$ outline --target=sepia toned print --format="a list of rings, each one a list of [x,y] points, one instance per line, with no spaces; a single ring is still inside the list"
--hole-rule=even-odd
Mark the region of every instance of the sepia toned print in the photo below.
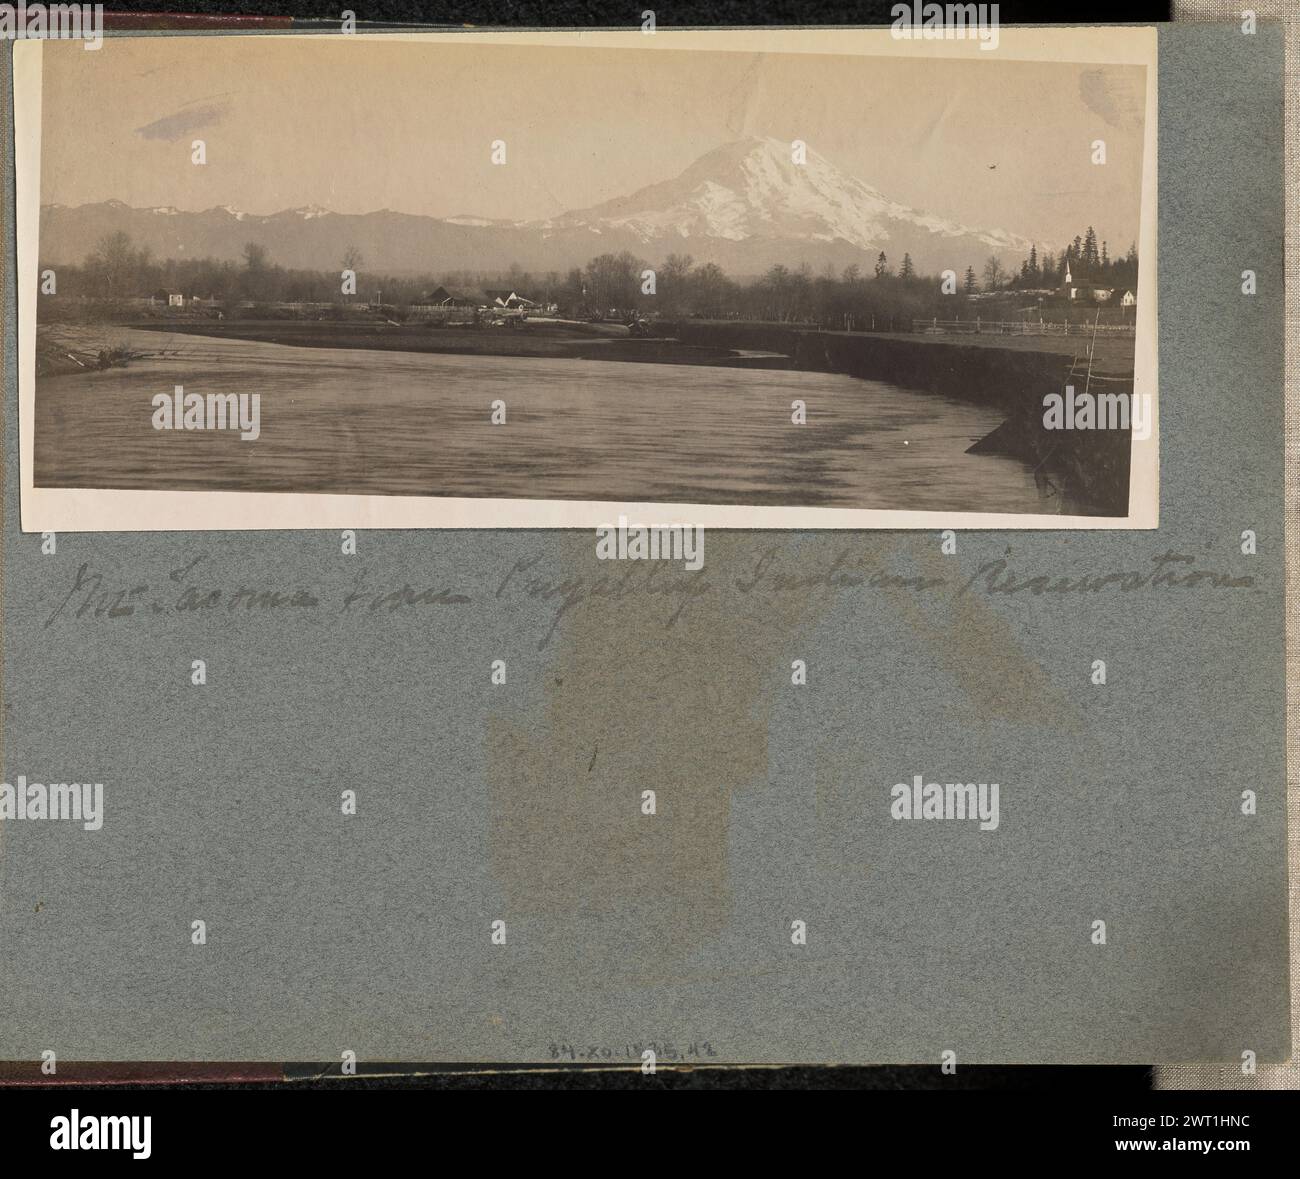
[[[1001,30],[996,46],[899,41],[887,32],[593,35],[110,39],[96,55],[70,44],[22,45],[17,55],[23,336],[24,529],[384,526],[602,526],[623,515],[728,527],[1153,527],[1157,522],[1154,262],[1154,39],[1149,30]]]

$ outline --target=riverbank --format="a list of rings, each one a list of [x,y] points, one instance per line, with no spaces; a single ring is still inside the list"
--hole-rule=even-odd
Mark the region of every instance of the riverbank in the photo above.
[[[788,358],[765,348],[734,348],[704,343],[686,343],[668,336],[634,337],[624,325],[518,320],[497,326],[482,326],[321,321],[188,320],[184,321],[145,321],[131,326],[145,331],[216,338],[246,340],[291,346],[510,357],[554,358],[751,368],[789,368]]]
[[[1043,398],[1072,384],[1081,392],[1087,383],[1092,393],[1133,394],[1133,341],[1098,340],[1090,375],[1086,355],[1091,342],[1081,337],[1022,337],[832,332],[774,324],[686,320],[658,324],[660,330],[696,346],[775,349],[787,355],[796,370],[843,374],[924,391],[998,410],[1006,417],[1001,426],[973,444],[969,453],[1011,456],[1027,464],[1038,478],[1083,514],[1127,516],[1131,441],[1130,430],[1048,430],[1043,423]]]

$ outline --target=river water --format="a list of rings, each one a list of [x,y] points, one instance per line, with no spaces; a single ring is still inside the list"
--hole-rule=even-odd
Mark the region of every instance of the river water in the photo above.
[[[1037,491],[1032,471],[1018,460],[964,452],[1001,422],[999,413],[934,395],[841,375],[678,365],[311,348],[121,329],[98,329],[95,339],[151,354],[125,368],[42,378],[37,385],[36,484],[88,488],[282,491],[1013,512],[1061,510]],[[179,384],[189,393],[261,393],[261,435],[243,442],[235,431],[155,431],[152,398]],[[791,402],[806,402],[808,425],[791,425]],[[506,402],[506,425],[491,425],[491,404]]]

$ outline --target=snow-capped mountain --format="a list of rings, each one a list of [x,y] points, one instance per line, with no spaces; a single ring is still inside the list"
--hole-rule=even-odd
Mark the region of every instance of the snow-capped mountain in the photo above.
[[[323,269],[336,266],[347,248],[360,250],[366,269],[393,272],[465,270],[503,271],[514,264],[539,272],[582,266],[596,254],[627,250],[654,263],[671,252],[690,253],[698,264],[714,261],[735,277],[758,274],[775,264],[843,267],[856,263],[868,271],[882,249],[896,267],[906,251],[919,271],[979,269],[991,253],[1016,268],[1031,246],[1028,240],[1003,229],[973,228],[895,203],[860,179],[848,176],[810,147],[803,163],[794,163],[789,142],[754,138],[726,144],[702,156],[678,176],[592,207],[544,220],[510,222],[467,214],[441,219],[383,210],[362,215],[338,214],[313,205],[262,216],[223,206],[199,212],[132,208],[117,200],[75,207],[48,205],[42,208],[41,258],[50,264],[80,263],[106,234],[121,230],[156,257],[239,259],[247,242],[264,245],[273,261],[288,267]]]
[[[942,253],[946,243],[979,243],[985,252],[1028,252],[1031,242],[1002,230],[977,230],[891,202],[875,188],[838,170],[816,151],[805,147],[801,162],[796,163],[791,143],[768,138],[752,138],[729,143],[703,156],[676,178],[585,210],[569,213],[547,224],[565,228],[624,229],[648,243],[674,239],[720,239],[735,242],[763,239],[843,243],[869,253],[884,251],[902,256],[898,243],[915,253]]]

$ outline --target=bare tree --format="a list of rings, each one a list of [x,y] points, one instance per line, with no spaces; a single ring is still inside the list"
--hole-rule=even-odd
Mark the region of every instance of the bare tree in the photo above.
[[[95,277],[104,294],[119,297],[126,295],[130,284],[138,272],[148,265],[148,252],[135,250],[130,236],[121,230],[106,235],[100,239],[95,250],[87,259],[87,267]]]
[[[588,299],[596,310],[603,313],[610,309],[627,310],[637,305],[640,285],[640,273],[645,264],[626,250],[616,255],[606,254],[592,259],[587,265],[584,276]]]
[[[658,287],[662,305],[672,311],[680,310],[687,292],[688,279],[694,264],[694,258],[688,254],[670,253],[660,269]]]

